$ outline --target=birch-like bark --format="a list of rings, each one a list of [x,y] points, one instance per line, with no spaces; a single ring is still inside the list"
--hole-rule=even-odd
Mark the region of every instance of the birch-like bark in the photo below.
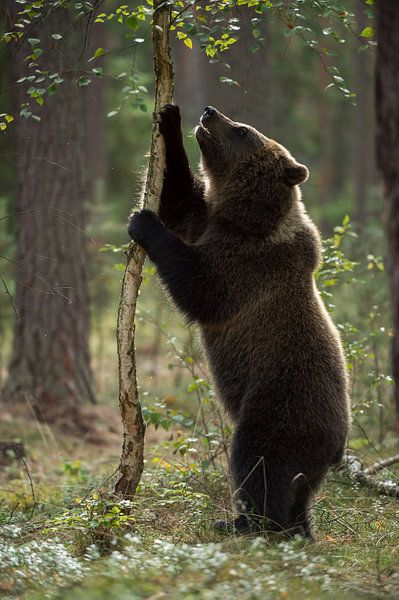
[[[373,476],[381,470],[398,462],[399,462],[399,455],[394,456],[374,464],[371,467],[365,468],[362,461],[358,457],[348,454],[344,460],[344,468],[346,472],[351,478],[381,494],[399,498],[399,482],[388,479],[383,480],[375,479]]]
[[[124,498],[131,498],[134,494],[141,477],[143,469],[144,441],[145,426],[143,420],[139,401],[136,372],[135,345],[135,314],[138,294],[142,279],[142,270],[145,258],[145,251],[133,242],[128,253],[126,269],[124,274],[118,315],[117,336],[119,367],[119,401],[123,426],[123,445],[119,468],[119,478],[115,488],[115,493]],[[164,143],[156,121],[156,113],[163,105],[171,103],[173,95],[173,69],[169,41],[170,8],[160,0],[155,0],[154,5],[154,12],[152,29],[155,78],[155,106],[149,163],[143,197],[142,206],[158,212],[159,201],[162,189],[165,166],[165,152]]]

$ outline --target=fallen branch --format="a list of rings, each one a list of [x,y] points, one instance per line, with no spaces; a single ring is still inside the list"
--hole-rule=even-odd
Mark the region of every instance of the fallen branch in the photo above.
[[[393,456],[375,463],[371,466],[365,469],[364,470],[365,474],[372,475],[383,469],[396,463],[399,462],[399,454]]]
[[[135,353],[135,314],[138,294],[142,278],[141,274],[145,258],[145,251],[133,242],[128,252],[126,269],[124,274],[118,315],[117,336],[119,367],[119,399],[123,428],[123,447],[119,467],[120,476],[115,487],[115,493],[127,499],[133,496],[140,480],[143,469],[144,441],[145,426],[143,420],[138,395]],[[165,147],[156,122],[156,112],[164,105],[172,102],[173,92],[173,69],[169,43],[170,7],[161,0],[155,0],[152,30],[155,79],[155,107],[153,123],[150,156],[145,187],[141,206],[157,211],[162,188],[165,165]]]
[[[378,462],[367,468],[364,468],[363,462],[356,456],[349,454],[347,454],[344,460],[344,468],[349,477],[370,488],[382,494],[394,497],[399,498],[399,481],[394,481],[390,479],[382,480],[375,479],[373,475],[390,465],[399,462],[399,455],[396,455]]]

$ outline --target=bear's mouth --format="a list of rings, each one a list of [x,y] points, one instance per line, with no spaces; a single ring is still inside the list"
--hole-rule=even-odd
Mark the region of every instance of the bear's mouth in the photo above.
[[[217,136],[210,129],[205,123],[209,120],[202,116],[199,123],[195,129],[195,134],[198,140],[207,141],[212,139],[212,143],[219,143]]]
[[[206,126],[203,121],[203,117],[200,118],[200,123],[198,127],[200,129],[204,131],[202,131],[207,137],[211,137],[211,132]]]
[[[200,124],[196,126],[195,131],[195,136],[197,140],[200,144],[203,143],[211,142],[211,140],[215,140],[214,139],[210,131],[205,127],[201,124]]]

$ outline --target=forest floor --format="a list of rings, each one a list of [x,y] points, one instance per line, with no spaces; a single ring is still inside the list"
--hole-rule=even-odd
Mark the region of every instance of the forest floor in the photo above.
[[[263,537],[225,537],[213,530],[212,523],[229,504],[228,476],[224,468],[203,468],[195,456],[179,458],[171,451],[170,440],[175,433],[159,434],[149,427],[145,471],[137,494],[128,514],[123,503],[111,494],[119,452],[119,436],[116,432],[96,445],[42,426],[34,421],[11,421],[0,424],[0,439],[23,439],[28,454],[23,461],[10,458],[0,465],[0,596],[7,599],[38,600],[49,598],[58,600],[213,599],[315,599],[399,598],[399,502],[359,486],[338,471],[332,473],[320,491],[315,504],[317,539],[316,543]],[[383,477],[399,478],[397,466]],[[370,449],[368,461],[376,460]]]

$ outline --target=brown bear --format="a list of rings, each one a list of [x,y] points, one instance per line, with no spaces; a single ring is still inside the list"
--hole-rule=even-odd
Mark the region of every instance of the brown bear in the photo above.
[[[145,249],[177,306],[189,320],[199,324],[207,357],[218,395],[235,424],[231,453],[231,467],[239,516],[232,522],[218,524],[227,530],[246,531],[259,527],[312,537],[311,506],[315,493],[330,466],[339,462],[344,452],[350,421],[347,372],[340,338],[315,286],[314,273],[320,262],[320,237],[317,229],[306,213],[298,186],[308,178],[308,168],[296,162],[285,148],[248,125],[232,121],[211,106],[206,108],[196,129],[196,136],[201,152],[202,179],[192,173],[183,145],[179,107],[167,104],[159,113],[159,126],[166,143],[166,171],[158,216],[145,209],[130,216],[129,235]]]

